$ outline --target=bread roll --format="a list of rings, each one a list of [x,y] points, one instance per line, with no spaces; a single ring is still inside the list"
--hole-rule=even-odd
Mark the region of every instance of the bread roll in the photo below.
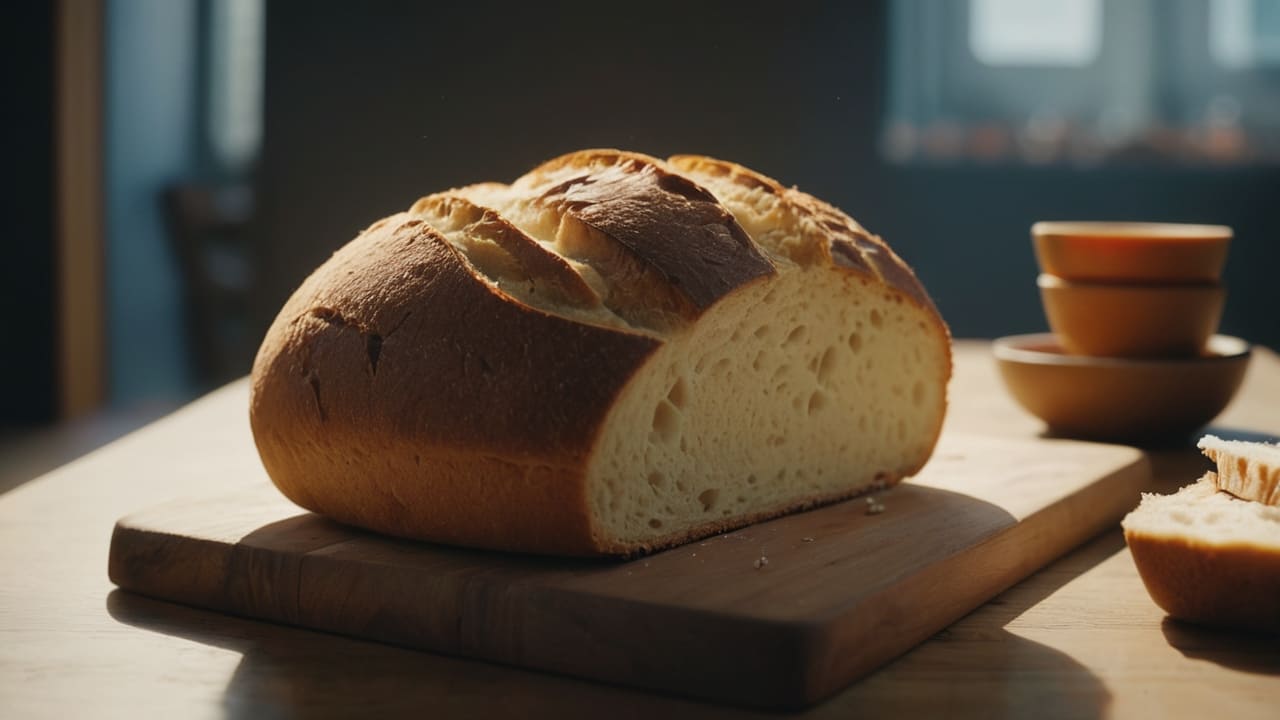
[[[407,211],[376,222],[314,272],[290,298],[266,334],[252,371],[251,424],[270,479],[295,503],[343,522],[398,536],[519,552],[577,555],[626,555],[648,551],[894,484],[921,469],[933,450],[943,420],[951,361],[948,330],[912,272],[884,243],[837,209],[742,167],[704,157],[655,158],[616,150],[593,150],[552,159],[510,184],[479,184],[425,197]]]
[[[1280,508],[1240,499],[1218,490],[1216,474],[1208,473],[1198,481],[1171,495],[1144,494],[1139,506],[1122,521],[1125,537],[1143,582],[1155,603],[1175,618],[1219,626],[1280,631]]]

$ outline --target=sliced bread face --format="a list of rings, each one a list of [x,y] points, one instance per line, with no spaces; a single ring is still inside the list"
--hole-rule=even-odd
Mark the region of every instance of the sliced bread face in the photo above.
[[[269,475],[285,494],[304,507],[375,531],[447,543],[528,552],[583,555],[643,552],[895,483],[924,465],[940,432],[950,371],[950,336],[912,272],[881,241],[831,206],[729,162],[686,156],[665,161],[610,149],[575,153],[550,161],[509,185],[485,183],[427,197],[402,214],[377,222],[305,281],[275,320],[254,363],[251,415],[255,438]]]

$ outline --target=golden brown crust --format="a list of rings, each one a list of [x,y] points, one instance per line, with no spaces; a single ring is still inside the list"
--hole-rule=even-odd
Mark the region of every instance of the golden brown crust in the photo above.
[[[419,527],[430,532],[401,532],[485,547],[523,546],[532,552],[580,552],[592,546],[580,476],[597,432],[619,389],[660,343],[650,337],[575,322],[520,305],[483,281],[458,253],[428,224],[403,214],[373,226],[314,273],[292,297],[269,330],[253,369],[250,420],[267,473],[285,494],[300,505],[346,521],[389,532]]]
[[[774,266],[733,217],[712,194],[686,178],[666,170],[658,160],[640,154],[609,150],[576,152],[545,163],[513,183],[515,189],[533,194],[537,203],[561,212],[561,250],[570,256],[586,260],[603,275],[612,288],[609,304],[624,315],[641,308],[675,318],[676,323],[693,321],[718,300],[742,286],[776,273]]]
[[[1240,544],[1220,545],[1194,542],[1186,539],[1126,530],[1125,537],[1142,580],[1156,604],[1173,617],[1204,624],[1280,632],[1280,554],[1274,549]]]
[[[772,178],[735,163],[697,155],[677,155],[669,158],[668,163],[677,170],[698,171],[725,177],[738,184],[776,195],[789,206],[790,211],[802,218],[801,228],[805,233],[807,251],[820,255],[827,264],[873,277],[887,286],[904,294],[938,316],[937,308],[908,265],[889,248],[880,237],[870,233],[844,212],[796,188],[786,188]],[[801,257],[802,262],[811,258]]]

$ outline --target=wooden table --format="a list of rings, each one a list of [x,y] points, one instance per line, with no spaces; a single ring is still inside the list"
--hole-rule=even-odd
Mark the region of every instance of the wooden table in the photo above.
[[[116,518],[157,502],[266,482],[248,434],[246,384],[241,380],[130,436],[0,496],[0,717],[276,717],[362,714],[489,717],[777,717],[488,664],[459,660],[229,617],[137,597],[114,589],[105,576],[108,541]],[[1117,528],[1104,534],[991,601],[933,639],[805,715],[809,717],[894,716],[1171,717],[1275,717],[1280,708],[1280,644],[1276,638],[1211,632],[1167,620],[1146,595]],[[949,423],[1012,435],[1038,434],[1041,424],[1014,407],[1001,387],[985,342],[958,342]],[[1215,428],[1280,435],[1280,356],[1258,349],[1240,395]],[[1158,490],[1168,491],[1195,479],[1207,464],[1191,449],[1151,452]]]

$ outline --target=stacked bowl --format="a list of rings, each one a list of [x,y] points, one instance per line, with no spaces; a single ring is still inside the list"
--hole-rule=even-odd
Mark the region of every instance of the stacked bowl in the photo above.
[[[1041,273],[1037,281],[1052,335],[1017,336],[996,341],[995,350],[1003,378],[1017,400],[1061,435],[1116,440],[1155,440],[1187,435],[1220,413],[1238,388],[1250,355],[1247,342],[1215,334],[1227,296],[1220,278],[1233,232],[1226,226],[1158,223],[1036,222],[1031,233]]]

